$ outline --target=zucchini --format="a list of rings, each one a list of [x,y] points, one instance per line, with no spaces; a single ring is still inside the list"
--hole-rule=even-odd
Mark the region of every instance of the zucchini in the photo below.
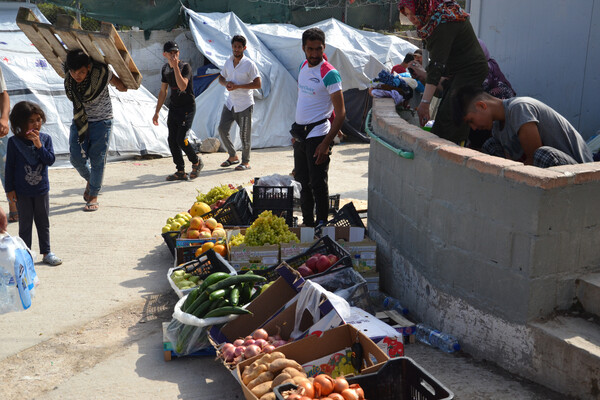
[[[229,298],[230,304],[233,306],[237,306],[239,302],[240,294],[240,290],[236,287],[234,287],[231,291]]]
[[[193,315],[198,318],[202,318],[209,310],[209,309],[212,304],[211,300],[206,300],[206,301],[200,304],[194,312]]]
[[[189,314],[194,314],[195,310],[197,310],[200,305],[205,302],[209,299],[209,297],[208,293],[204,292],[202,292],[196,299],[196,300],[184,311]]]
[[[218,299],[222,298],[226,295],[227,291],[224,289],[219,289],[221,290],[217,290],[211,293],[210,293],[209,297],[210,301],[214,301]]]
[[[181,307],[182,312],[186,312],[186,311],[191,304],[193,304],[196,299],[199,296],[200,292],[197,287],[189,293],[185,301]]]
[[[217,290],[226,288],[230,286],[234,286],[243,283],[249,283],[261,282],[266,281],[266,278],[256,275],[251,275],[247,274],[245,275],[241,275],[231,276],[214,284],[207,287],[206,290],[209,294]]]
[[[209,286],[214,284],[231,276],[230,274],[223,272],[216,272],[211,274],[205,279],[200,287],[200,290],[204,290]]]
[[[253,314],[249,310],[236,306],[227,306],[223,307],[217,308],[207,313],[204,318],[218,317],[225,316],[233,314]]]

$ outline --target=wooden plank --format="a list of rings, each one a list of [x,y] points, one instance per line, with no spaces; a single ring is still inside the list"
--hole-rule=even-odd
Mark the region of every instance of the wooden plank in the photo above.
[[[108,35],[111,39],[114,46],[117,50],[120,56],[123,63],[131,75],[131,77],[138,86],[141,85],[141,81],[142,77],[140,72],[132,59],[129,54],[126,47],[123,42],[118,33],[112,24],[102,22],[100,32]]]

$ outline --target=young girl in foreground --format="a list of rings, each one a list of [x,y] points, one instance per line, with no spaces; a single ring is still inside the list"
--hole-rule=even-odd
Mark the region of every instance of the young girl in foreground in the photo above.
[[[27,101],[16,103],[11,112],[9,118],[14,136],[9,139],[7,149],[5,175],[5,189],[9,201],[16,202],[19,214],[19,235],[26,245],[31,248],[33,222],[35,221],[40,249],[40,253],[43,254],[43,262],[52,266],[60,265],[63,261],[50,250],[49,217],[49,192],[48,167],[55,162],[55,157],[51,137],[40,131],[42,124],[46,121],[44,112],[38,105]]]

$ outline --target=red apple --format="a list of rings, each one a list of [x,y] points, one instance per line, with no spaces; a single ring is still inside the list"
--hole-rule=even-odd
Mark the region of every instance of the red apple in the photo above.
[[[332,254],[329,254],[328,257],[331,265],[334,265],[339,259],[336,255]]]
[[[313,271],[308,267],[304,264],[298,268],[298,272],[304,277],[308,276],[313,274]]]
[[[315,273],[319,272],[318,271],[317,266],[318,256],[314,255],[308,259],[305,264],[309,268]]]
[[[327,256],[323,255],[322,255],[318,258],[317,263],[317,268],[319,273],[322,272],[326,271],[331,265],[330,260]]]

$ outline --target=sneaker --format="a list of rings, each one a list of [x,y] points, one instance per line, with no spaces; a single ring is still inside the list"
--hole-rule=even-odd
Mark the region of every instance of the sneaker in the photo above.
[[[47,264],[51,266],[57,266],[61,264],[62,264],[62,260],[55,255],[54,253],[50,252],[43,257],[42,261]]]

